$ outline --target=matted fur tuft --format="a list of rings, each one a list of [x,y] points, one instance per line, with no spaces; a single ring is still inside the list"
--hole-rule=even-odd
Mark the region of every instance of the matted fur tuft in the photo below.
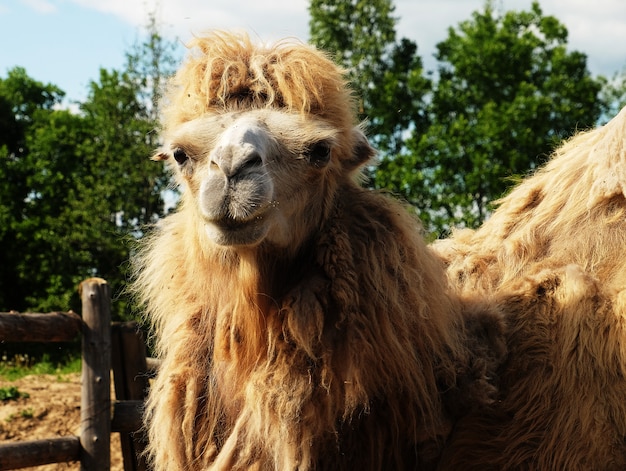
[[[175,126],[204,114],[219,111],[270,107],[281,108],[305,114],[313,114],[329,121],[343,129],[350,128],[354,123],[354,101],[343,74],[326,54],[300,42],[284,40],[273,44],[254,44],[247,35],[215,31],[205,36],[197,37],[188,45],[194,51],[173,78],[165,103],[164,114],[166,128]]]
[[[591,131],[578,133],[555,152],[552,159],[532,176],[526,179],[501,200],[497,209],[488,221],[477,231],[463,230],[456,232],[451,239],[437,242],[433,247],[448,260],[451,277],[462,281],[462,285],[469,289],[478,288],[491,289],[509,281],[519,279],[533,262],[547,260],[554,266],[576,263],[609,285],[621,290],[626,282],[626,258],[620,255],[626,242],[626,108],[604,127]]]
[[[302,44],[254,46],[247,37],[218,33],[193,41],[197,49],[174,79],[164,122],[166,143],[157,158],[166,159],[183,187],[182,205],[145,238],[136,260],[135,289],[156,332],[158,354],[164,360],[150,392],[147,409],[150,457],[155,470],[257,469],[298,470],[433,469],[457,416],[490,403],[496,394],[493,371],[503,352],[483,345],[498,342],[502,326],[497,314],[474,312],[466,329],[458,301],[449,290],[442,264],[425,246],[420,225],[403,206],[383,195],[360,188],[354,178],[355,171],[372,157],[373,151],[355,122],[351,98],[342,73],[323,53]],[[473,334],[482,341],[475,355],[471,350]],[[269,194],[269,200],[251,200],[243,195]],[[269,227],[268,232],[237,230],[241,227]]]
[[[503,312],[507,328],[508,359],[499,372],[502,382],[501,398],[490,412],[464,418],[457,426],[446,455],[447,469],[513,469],[626,470],[626,258],[626,108],[620,114],[604,127],[576,135],[556,151],[546,166],[524,181],[502,200],[494,214],[480,229],[459,231],[449,240],[436,243],[433,247],[447,263],[449,280],[462,291],[468,305],[493,298],[497,310]]]

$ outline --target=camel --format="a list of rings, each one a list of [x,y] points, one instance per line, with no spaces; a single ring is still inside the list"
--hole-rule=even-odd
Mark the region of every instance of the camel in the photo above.
[[[497,395],[495,371],[505,355],[502,319],[496,311],[476,305],[464,307],[447,280],[442,259],[424,244],[422,227],[403,205],[386,195],[362,188],[362,169],[375,155],[356,119],[355,102],[342,71],[324,52],[295,41],[254,45],[246,34],[215,32],[194,39],[191,54],[174,77],[164,98],[163,145],[153,158],[166,161],[182,191],[180,207],[144,238],[136,260],[134,288],[155,333],[155,348],[163,363],[149,393],[146,412],[150,459],[155,470],[258,469],[305,470],[435,469],[455,424],[462,417],[489,408]]]
[[[544,167],[523,181],[502,199],[491,218],[477,230],[459,230],[450,239],[436,242],[431,248],[445,261],[450,282],[458,290],[466,306],[489,304],[503,316],[508,357],[498,370],[499,398],[487,412],[469,414],[458,421],[447,445],[441,469],[608,470],[626,470],[626,259],[623,252],[626,247],[626,108],[604,127],[579,133],[559,148]]]

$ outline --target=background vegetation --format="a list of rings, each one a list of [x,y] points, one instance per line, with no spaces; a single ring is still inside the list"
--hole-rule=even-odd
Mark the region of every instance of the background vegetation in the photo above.
[[[491,202],[503,195],[512,182],[543,163],[557,144],[578,130],[592,128],[602,117],[613,116],[625,102],[624,72],[610,79],[592,76],[588,70],[586,55],[567,48],[568,29],[555,17],[544,15],[538,2],[533,3],[529,11],[496,12],[493,1],[487,1],[482,10],[474,12],[470,18],[448,29],[448,37],[437,45],[437,71],[425,72],[416,44],[406,38],[396,39],[392,3],[388,0],[364,2],[340,0],[313,0],[310,8],[312,41],[321,47],[333,51],[338,62],[348,69],[355,88],[361,99],[361,118],[369,120],[371,137],[380,150],[380,164],[372,171],[371,186],[390,190],[405,199],[418,211],[428,230],[437,236],[445,236],[452,227],[477,227],[489,216]]]
[[[128,260],[133,241],[147,224],[153,223],[164,214],[163,194],[169,180],[162,168],[147,158],[157,146],[158,110],[156,104],[162,83],[174,68],[173,46],[159,35],[154,17],[150,17],[145,42],[134,45],[127,54],[125,70],[101,70],[98,80],[90,82],[87,99],[75,109],[64,109],[59,106],[65,93],[54,85],[42,83],[28,76],[24,68],[16,67],[0,80],[0,245],[0,310],[39,311],[78,309],[77,285],[85,278],[96,275],[107,279],[116,295],[122,292],[127,276]],[[128,318],[133,312],[124,297],[117,297],[115,304],[115,318]]]
[[[437,46],[437,71],[425,71],[416,43],[396,36],[394,10],[392,0],[311,0],[310,7],[311,42],[329,51],[348,70],[352,85],[360,98],[360,119],[367,120],[370,138],[380,150],[379,165],[370,169],[370,186],[389,190],[407,200],[416,209],[431,234],[444,236],[452,226],[477,227],[489,214],[490,202],[502,195],[515,177],[522,176],[543,162],[557,143],[578,130],[592,127],[616,112],[625,102],[626,83],[623,71],[610,78],[591,76],[584,53],[568,49],[566,27],[556,18],[544,15],[536,2],[529,11],[496,12],[490,0],[467,20],[449,28],[447,38]],[[65,93],[53,84],[39,82],[18,66],[0,78],[0,245],[0,310],[41,311],[79,309],[76,287],[83,278],[99,275],[109,281],[115,294],[114,315],[118,320],[133,317],[132,307],[122,294],[127,278],[127,262],[135,239],[141,236],[145,226],[164,216],[168,179],[161,166],[147,159],[158,143],[158,97],[162,84],[181,58],[174,56],[174,45],[160,36],[154,15],[149,16],[143,42],[131,47],[123,70],[101,70],[98,78],[90,83],[87,99],[68,110],[60,106]]]

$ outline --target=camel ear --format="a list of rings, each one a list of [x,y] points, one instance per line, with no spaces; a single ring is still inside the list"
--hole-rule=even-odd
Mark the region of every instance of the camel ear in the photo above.
[[[353,144],[351,158],[345,160],[343,164],[346,169],[350,171],[354,170],[364,165],[368,162],[372,160],[376,153],[375,149],[370,144],[367,138],[361,128],[356,127],[352,129],[353,139]]]
[[[151,158],[151,160],[155,161],[159,161],[168,160],[170,156],[170,154],[161,149],[159,149]]]

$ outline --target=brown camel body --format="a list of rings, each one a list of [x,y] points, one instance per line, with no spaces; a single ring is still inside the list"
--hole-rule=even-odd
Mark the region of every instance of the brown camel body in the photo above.
[[[437,242],[433,247],[447,263],[449,280],[461,293],[467,307],[488,302],[502,314],[506,325],[508,357],[499,372],[501,383],[500,399],[489,412],[469,415],[458,422],[446,453],[445,469],[602,470],[626,470],[626,255],[626,113],[625,109],[604,127],[577,135],[559,149],[548,164],[519,185],[501,201],[493,216],[479,229],[460,231],[448,240]]]

